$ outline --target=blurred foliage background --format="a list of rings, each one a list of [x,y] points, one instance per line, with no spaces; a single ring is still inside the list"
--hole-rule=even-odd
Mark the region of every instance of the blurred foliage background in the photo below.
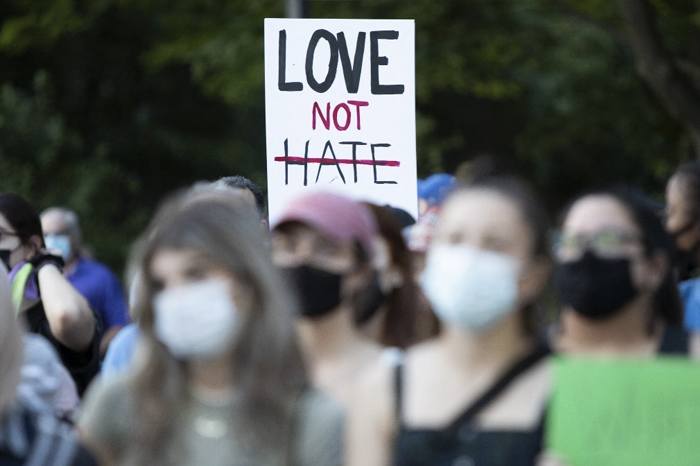
[[[100,259],[120,271],[131,243],[141,231],[160,199],[169,191],[201,179],[215,179],[223,175],[242,174],[265,187],[263,18],[285,16],[285,0],[2,0],[0,6],[0,189],[26,196],[39,210],[52,205],[65,205],[79,212],[85,237]],[[695,156],[690,122],[663,101],[635,67],[639,52],[631,41],[629,18],[623,11],[634,3],[647,7],[669,62],[683,64],[692,84],[692,67],[700,65],[698,0],[308,0],[306,5],[309,18],[407,18],[416,20],[416,63],[419,176],[454,170],[462,163],[486,152],[504,158],[536,187],[553,211],[581,189],[618,182],[638,185],[659,197],[666,179],[678,164]]]

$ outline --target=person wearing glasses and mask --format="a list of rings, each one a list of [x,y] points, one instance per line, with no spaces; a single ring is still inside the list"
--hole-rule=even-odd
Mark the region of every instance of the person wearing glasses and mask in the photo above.
[[[99,372],[99,344],[101,336],[101,323],[85,298],[78,292],[62,274],[63,259],[46,249],[39,215],[29,203],[19,196],[9,193],[0,193],[0,256],[10,272],[13,304],[19,317],[23,318],[30,332],[38,333],[47,339],[54,347],[73,378],[81,395],[90,381]]]
[[[555,338],[557,349],[563,353],[582,354],[653,356],[657,354],[698,354],[682,327],[682,310],[671,267],[672,243],[650,201],[640,193],[628,190],[609,190],[589,193],[577,198],[564,213],[560,231],[555,247],[556,266],[554,276],[555,287],[563,307],[561,314],[559,331]]]

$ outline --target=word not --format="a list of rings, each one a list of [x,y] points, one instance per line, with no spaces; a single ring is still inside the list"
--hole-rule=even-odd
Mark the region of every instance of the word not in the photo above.
[[[325,143],[321,158],[309,158],[309,148],[310,140],[306,140],[304,153],[304,157],[289,156],[288,139],[284,140],[284,156],[279,156],[274,158],[275,162],[285,162],[285,185],[289,185],[289,165],[300,165],[304,167],[304,172],[303,185],[307,187],[308,183],[307,177],[308,167],[309,163],[315,163],[319,164],[315,183],[318,183],[321,171],[324,166],[331,165],[335,165],[343,184],[347,184],[342,170],[340,165],[349,164],[353,166],[354,183],[358,183],[358,178],[357,165],[372,165],[374,177],[373,184],[397,184],[397,181],[382,180],[378,180],[377,166],[399,167],[401,162],[392,160],[377,160],[375,152],[376,148],[383,148],[392,146],[386,143],[369,144],[372,160],[357,159],[357,147],[362,146],[367,146],[368,143],[356,141],[348,141],[338,142],[342,145],[350,145],[352,148],[352,159],[341,159],[337,158],[332,144],[330,140]],[[332,159],[326,157],[327,152],[330,152]]]
[[[351,63],[345,35],[342,31],[336,35],[324,29],[318,29],[312,34],[307,47],[305,66],[305,73],[308,86],[316,92],[321,93],[328,91],[336,79],[339,58],[341,63],[347,92],[353,94],[358,92],[363,64],[366,36],[366,32],[359,32],[356,43],[355,54]],[[388,65],[389,61],[387,57],[379,55],[379,40],[398,40],[399,32],[394,30],[370,31],[370,70],[371,94],[378,95],[404,94],[404,84],[380,84],[379,75],[379,67]],[[286,30],[279,30],[279,40],[278,55],[279,59],[278,80],[278,90],[288,92],[302,91],[304,87],[301,82],[287,82],[286,76],[287,39]],[[328,65],[328,71],[322,82],[318,82],[313,72],[316,48],[321,40],[326,41],[330,49],[330,55]]]
[[[351,111],[347,104],[356,106],[356,127],[359,131],[361,128],[360,107],[364,107],[369,106],[369,102],[363,101],[348,100],[346,104],[341,102],[340,104],[336,105],[333,111],[332,116],[333,123],[337,130],[342,131],[347,130],[350,125],[352,117]],[[316,130],[316,115],[318,115],[324,127],[328,130],[331,122],[330,113],[331,105],[329,101],[326,105],[325,119],[318,102],[314,102],[312,109],[312,129]],[[343,110],[345,113],[345,121],[343,125],[339,124],[338,116],[339,110]]]

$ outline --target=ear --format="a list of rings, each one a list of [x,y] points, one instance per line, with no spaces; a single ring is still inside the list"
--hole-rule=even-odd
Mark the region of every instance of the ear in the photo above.
[[[344,276],[341,286],[341,296],[345,299],[354,299],[355,295],[366,287],[376,270],[371,262],[367,261],[358,265],[350,272]]]
[[[25,251],[25,261],[33,257],[43,249],[43,239],[37,235],[32,235],[27,241],[24,245]]]
[[[544,257],[538,257],[523,268],[520,279],[518,283],[518,299],[520,307],[533,303],[542,292],[547,284],[551,271],[551,262]]]
[[[668,256],[660,251],[658,251],[651,254],[646,260],[647,274],[646,284],[651,291],[655,291],[661,286],[670,265]]]

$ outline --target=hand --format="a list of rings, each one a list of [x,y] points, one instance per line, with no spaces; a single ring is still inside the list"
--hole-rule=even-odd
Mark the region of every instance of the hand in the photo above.
[[[34,256],[28,261],[34,266],[37,271],[45,265],[51,264],[56,266],[61,272],[65,264],[60,252],[56,254],[51,250],[43,248]]]

